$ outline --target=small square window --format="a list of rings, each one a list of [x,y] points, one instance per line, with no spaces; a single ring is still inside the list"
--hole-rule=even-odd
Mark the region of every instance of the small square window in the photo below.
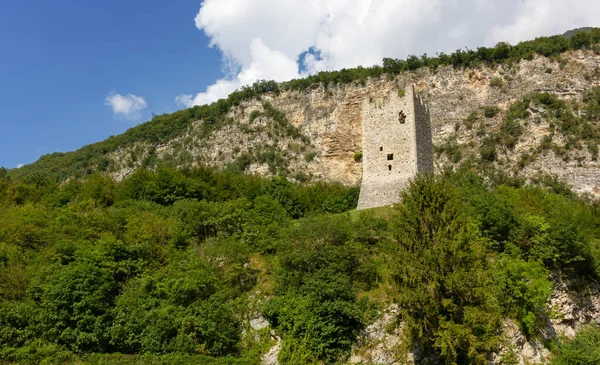
[[[383,147],[380,147],[380,151],[383,151]]]
[[[395,155],[392,154],[387,154],[387,160],[389,161],[393,160],[393,156]]]
[[[406,121],[406,116],[403,111],[400,111],[398,115],[399,120],[400,124],[404,124]]]
[[[389,165],[388,168],[389,171],[393,170],[392,169],[392,165]]]

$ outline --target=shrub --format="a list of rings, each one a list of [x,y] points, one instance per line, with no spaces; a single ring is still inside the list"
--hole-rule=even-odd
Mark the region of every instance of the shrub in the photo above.
[[[485,162],[492,162],[496,160],[497,158],[497,153],[496,148],[494,145],[490,144],[485,144],[480,147],[479,153],[480,152],[481,159]]]
[[[251,123],[261,116],[262,114],[261,112],[257,110],[254,110],[250,113],[249,120]]]
[[[317,155],[317,152],[315,151],[310,151],[306,153],[304,157],[306,162],[310,162],[314,161]]]
[[[559,68],[562,70],[567,66],[569,61],[568,60],[567,58],[559,57]]]
[[[553,138],[552,135],[544,135],[540,144],[538,148],[539,150],[544,151],[552,148],[552,142]]]
[[[526,152],[523,152],[519,157],[519,159],[517,165],[520,169],[522,169],[526,167],[530,162],[532,159],[532,155]]]
[[[43,305],[41,316],[48,337],[69,349],[76,352],[92,352],[105,351],[109,346],[108,330],[111,320],[111,314],[110,310],[117,294],[117,285],[110,270],[96,263],[80,260],[59,268],[42,283],[41,288]]]
[[[486,106],[483,108],[484,114],[484,116],[487,118],[492,118],[496,116],[500,111],[500,108],[496,106]]]
[[[363,156],[362,151],[357,151],[353,156],[354,161],[358,163],[358,162],[362,162],[362,158]]]
[[[557,353],[551,360],[550,365],[591,365],[600,364],[600,348],[598,345],[600,342],[600,330],[596,325],[591,325],[578,330],[576,337],[572,340],[568,340],[562,343],[559,347]]]
[[[467,117],[465,120],[465,125],[469,131],[470,130],[471,130],[475,122],[477,122],[479,118],[478,112],[476,111],[472,111]]]
[[[495,77],[491,79],[489,84],[490,86],[495,88],[499,88],[503,87],[504,83],[503,79],[500,77]]]
[[[508,255],[502,255],[499,264],[499,269],[502,282],[504,286],[503,290],[505,294],[503,299],[503,306],[510,316],[517,319],[523,333],[528,336],[533,336],[537,333],[538,329],[543,328],[548,315],[546,308],[546,304],[552,294],[553,284],[548,278],[549,272],[540,262],[534,261],[527,262],[517,257],[511,257]]]
[[[522,128],[518,120],[505,119],[501,126],[499,137],[499,142],[503,145],[507,147],[511,150],[515,147],[519,139],[522,134]]]
[[[460,147],[454,138],[456,136],[450,136],[443,144],[433,147],[437,155],[445,154],[452,163],[459,163],[462,158],[462,153]]]
[[[238,170],[238,171],[243,172],[247,170],[247,169],[252,163],[254,159],[253,156],[246,152],[244,152],[237,157],[235,161],[235,164]]]
[[[115,345],[121,352],[136,352],[158,354],[173,352],[192,354],[197,353],[205,355],[219,356],[236,353],[240,334],[240,324],[232,315],[227,299],[222,292],[224,284],[218,277],[215,269],[195,256],[187,254],[188,258],[176,258],[174,264],[169,267],[167,273],[159,273],[129,282],[124,291],[115,304],[115,311],[118,315],[110,330]]]
[[[593,161],[597,161],[598,159],[599,150],[598,145],[597,143],[589,142],[588,145],[588,150],[591,156],[591,158]]]
[[[576,33],[570,39],[571,46],[575,49],[584,49],[589,47],[593,42],[592,38],[589,32],[585,31],[584,31]]]

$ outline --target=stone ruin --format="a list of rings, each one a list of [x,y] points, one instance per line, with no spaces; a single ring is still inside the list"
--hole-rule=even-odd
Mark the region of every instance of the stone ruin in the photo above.
[[[382,98],[367,98],[363,99],[362,118],[363,174],[358,206],[358,210],[391,205],[400,201],[400,193],[410,180],[415,177],[417,173],[433,173],[432,137],[429,112],[428,108],[420,97],[415,93],[413,84],[405,89],[388,95]]]

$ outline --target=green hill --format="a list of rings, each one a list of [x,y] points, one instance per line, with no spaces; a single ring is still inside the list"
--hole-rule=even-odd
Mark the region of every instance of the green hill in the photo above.
[[[538,56],[557,58],[566,51],[586,49],[600,52],[600,29],[592,28],[567,39],[562,36],[544,37],[512,46],[503,42],[492,48],[481,47],[476,50],[460,50],[448,55],[442,53],[435,57],[421,56],[411,56],[404,60],[385,58],[381,66],[324,72],[305,78],[279,84],[271,81],[262,81],[233,93],[226,99],[220,100],[210,105],[198,106],[173,113],[156,116],[152,120],[132,128],[120,135],[113,136],[104,141],[89,145],[73,152],[44,155],[37,162],[10,171],[11,175],[21,177],[39,173],[51,176],[59,181],[74,177],[78,178],[91,175],[94,171],[114,173],[121,170],[160,166],[183,167],[207,163],[205,157],[196,153],[198,146],[206,143],[217,133],[224,133],[229,128],[238,127],[243,134],[253,130],[254,136],[268,139],[269,143],[238,152],[232,147],[228,150],[230,167],[244,171],[252,163],[260,163],[268,166],[272,173],[293,177],[294,172],[287,168],[291,161],[305,159],[309,161],[325,152],[314,145],[319,135],[310,135],[303,129],[291,124],[289,115],[273,106],[270,101],[284,93],[306,93],[317,87],[332,90],[343,85],[364,85],[367,81],[386,77],[390,78],[405,77],[425,69],[436,70],[445,67],[474,70],[484,65],[488,66],[512,64]],[[161,147],[168,145],[173,149],[167,157],[158,154]],[[248,105],[256,102],[263,105],[261,109],[246,112]],[[252,123],[258,119],[262,124],[258,127]],[[295,173],[306,169],[300,166]],[[222,169],[227,163],[220,163]],[[295,146],[290,150],[290,143]]]

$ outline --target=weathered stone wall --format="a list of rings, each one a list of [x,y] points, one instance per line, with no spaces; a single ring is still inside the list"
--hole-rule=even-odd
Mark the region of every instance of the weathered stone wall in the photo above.
[[[358,209],[364,209],[394,204],[399,201],[400,192],[409,180],[415,176],[418,171],[433,171],[431,139],[431,132],[426,108],[419,97],[415,95],[413,86],[409,86],[403,91],[391,92],[381,97],[368,97],[363,100],[362,128],[363,166],[363,176],[359,201]]]
[[[415,113],[416,137],[417,165],[417,169],[419,173],[433,173],[434,170],[432,136],[429,109],[421,97],[417,93],[413,93]]]

